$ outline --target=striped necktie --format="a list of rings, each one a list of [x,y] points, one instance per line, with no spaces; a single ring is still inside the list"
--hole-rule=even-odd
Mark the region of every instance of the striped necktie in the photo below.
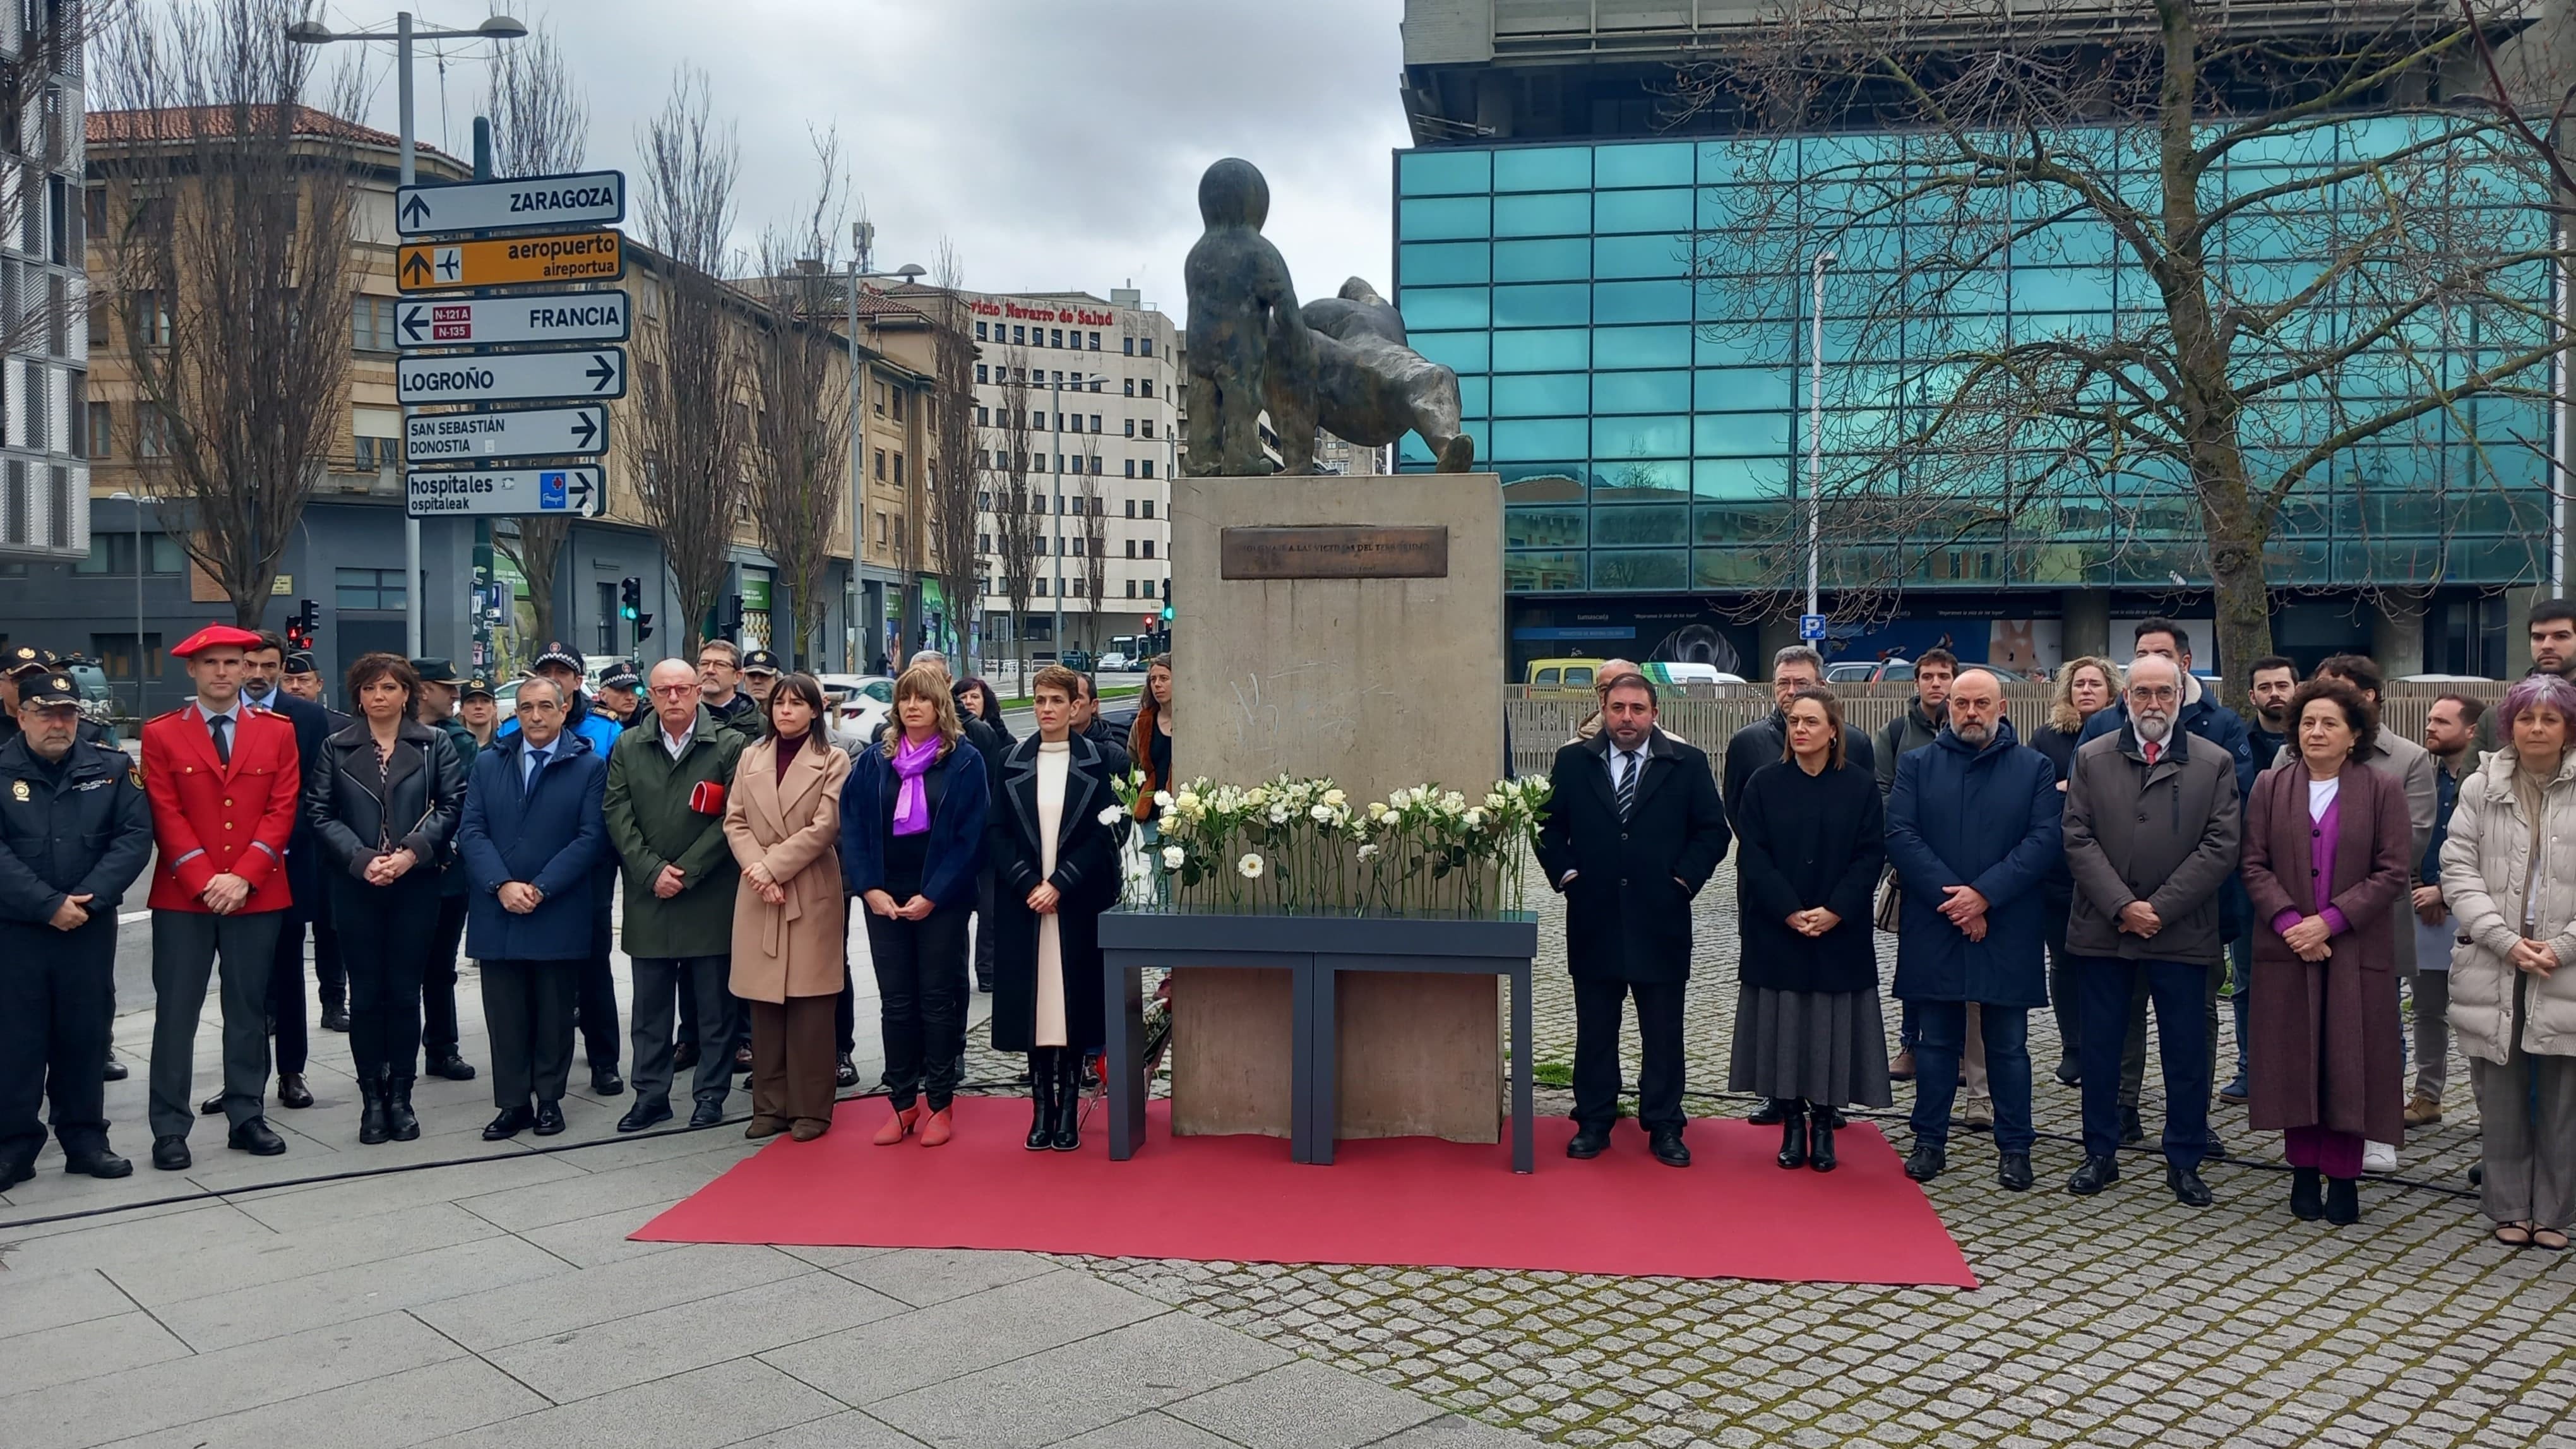
[[[1622,769],[1616,791],[1616,806],[1620,818],[1625,821],[1631,817],[1634,808],[1639,763],[1635,751],[1621,751]]]

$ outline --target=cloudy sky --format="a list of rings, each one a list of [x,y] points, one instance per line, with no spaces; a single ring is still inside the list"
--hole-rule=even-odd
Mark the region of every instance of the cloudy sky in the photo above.
[[[666,99],[677,66],[703,68],[717,115],[737,122],[743,161],[742,236],[747,249],[764,223],[788,223],[809,206],[816,175],[810,131],[838,125],[850,177],[876,227],[878,267],[934,263],[942,238],[955,241],[971,288],[998,291],[1087,290],[1102,294],[1133,279],[1148,302],[1182,318],[1181,260],[1196,237],[1195,179],[1212,159],[1237,154],[1263,168],[1274,196],[1268,234],[1286,255],[1303,296],[1329,295],[1351,273],[1389,285],[1389,151],[1407,143],[1397,94],[1401,0],[504,0],[510,14],[555,29],[591,110],[588,164],[636,170],[637,131]],[[491,47],[473,43],[418,62],[422,139],[466,155]],[[387,23],[393,0],[329,0],[327,23],[345,29]],[[470,26],[487,11],[482,0],[430,0],[418,10],[423,25]],[[376,123],[391,128],[394,112],[389,58],[376,60]]]

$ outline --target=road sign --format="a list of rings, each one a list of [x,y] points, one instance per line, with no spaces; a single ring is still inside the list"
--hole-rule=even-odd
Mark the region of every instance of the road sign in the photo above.
[[[587,226],[620,222],[625,216],[625,176],[613,170],[462,184],[415,185],[398,188],[396,210],[399,234],[406,238],[436,233]]]
[[[405,424],[406,462],[412,465],[454,464],[509,459],[545,459],[601,456],[607,449],[609,411],[604,404],[518,410],[479,410],[407,416]]]
[[[624,276],[624,255],[620,233],[603,230],[477,240],[402,244],[397,255],[397,289],[407,293],[555,282],[612,281]]]
[[[611,346],[516,353],[476,353],[401,357],[397,364],[398,400],[406,404],[614,399],[625,395],[627,380],[625,350]]]
[[[403,350],[510,344],[622,342],[629,338],[632,305],[627,291],[614,290],[582,293],[508,293],[485,296],[407,300],[397,303],[397,339]]]
[[[1799,636],[1803,642],[1821,642],[1827,638],[1827,617],[1820,614],[1803,614],[1800,619]]]
[[[594,517],[603,509],[605,491],[602,470],[591,464],[554,468],[478,469],[414,469],[407,471],[407,513],[413,517],[547,515]]]

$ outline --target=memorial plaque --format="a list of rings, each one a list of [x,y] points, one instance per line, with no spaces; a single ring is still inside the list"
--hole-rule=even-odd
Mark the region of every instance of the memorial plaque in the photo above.
[[[1220,577],[1229,580],[1444,578],[1449,575],[1449,530],[1444,526],[1307,525],[1223,527],[1220,537]]]

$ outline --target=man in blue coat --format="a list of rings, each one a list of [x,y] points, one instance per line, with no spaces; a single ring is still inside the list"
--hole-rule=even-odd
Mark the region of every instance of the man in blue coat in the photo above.
[[[1902,905],[1894,995],[1916,1009],[1920,1032],[1909,1176],[1927,1182],[1943,1171],[1969,1003],[1978,1004],[1994,1107],[1999,1182],[2017,1192],[2032,1185],[2031,1069],[2026,1037],[2029,1008],[2046,1005],[2046,909],[2040,887],[2061,855],[2062,798],[2048,757],[2021,745],[2007,718],[1999,680],[1983,669],[1960,673],[1950,689],[1947,724],[1932,745],[1902,756],[1887,807],[1887,854],[1899,877]]]
[[[576,1020],[586,1049],[594,1094],[616,1096],[626,1089],[619,1071],[621,1040],[610,954],[613,931],[611,916],[618,873],[613,845],[604,850],[593,880],[591,949],[579,975]],[[539,652],[532,666],[533,676],[554,682],[566,702],[563,731],[588,739],[600,761],[607,761],[623,727],[593,709],[581,689],[587,661],[579,648],[556,639]],[[499,724],[495,743],[518,732],[516,715]]]
[[[592,871],[607,852],[603,807],[607,764],[588,738],[565,729],[566,693],[549,679],[523,682],[514,709],[520,729],[477,756],[458,837],[461,860],[469,881],[467,951],[478,961],[493,1058],[494,1099],[500,1113],[484,1130],[485,1141],[504,1140],[533,1125],[536,1135],[554,1135],[566,1129],[560,1101],[568,1086],[573,1046],[572,1014],[581,970],[593,947]]]

